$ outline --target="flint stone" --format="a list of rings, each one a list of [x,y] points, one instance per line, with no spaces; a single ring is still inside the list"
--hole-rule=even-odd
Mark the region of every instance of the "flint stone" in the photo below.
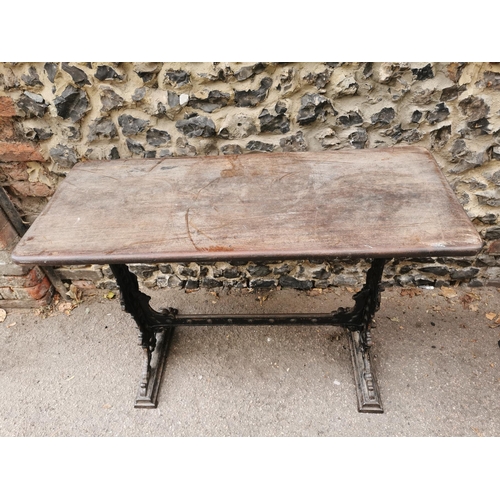
[[[266,77],[261,80],[259,89],[255,90],[241,91],[236,91],[234,99],[236,107],[253,107],[260,103],[267,97],[268,91],[272,84],[272,80],[270,77]]]
[[[494,172],[492,176],[491,175],[491,180],[495,185],[500,186],[500,170],[496,170],[498,171]],[[498,149],[497,147],[496,149]]]
[[[489,134],[490,132],[489,125],[489,121],[485,118],[483,118],[476,121],[468,122],[467,123],[467,127],[472,130],[480,133],[478,134],[480,135]],[[478,135],[476,132],[474,135]]]
[[[301,126],[315,121],[319,118],[323,120],[328,112],[333,112],[334,115],[338,114],[333,108],[329,100],[326,98],[318,94],[306,94],[301,99],[301,105],[297,117],[297,121]]]
[[[239,81],[243,81],[261,73],[267,66],[263,63],[260,62],[252,66],[243,67],[234,74],[238,82]]]
[[[415,110],[412,115],[411,119],[411,123],[419,123],[423,115],[423,114],[421,111],[417,110]]]
[[[351,145],[356,149],[363,149],[365,146],[368,140],[368,135],[365,129],[361,128],[360,128],[355,132],[351,133],[348,137],[348,139]]]
[[[285,263],[286,264],[283,264],[279,267],[273,269],[273,273],[275,274],[282,275],[288,274],[293,269],[290,265]]]
[[[198,269],[194,269],[190,267],[187,267],[179,266],[178,270],[180,275],[184,276],[185,277],[197,277],[199,272]]]
[[[233,279],[239,277],[241,274],[238,269],[237,267],[230,267],[232,268],[227,268],[222,270],[222,276],[228,279]]]
[[[216,134],[215,126],[214,122],[210,119],[206,117],[198,116],[192,116],[188,118],[181,120],[176,123],[176,128],[189,138],[198,137],[210,137]]]
[[[253,265],[249,265],[247,269],[249,274],[254,277],[263,277],[268,275],[271,273],[271,269],[266,265],[263,265],[255,264]]]
[[[325,280],[329,278],[330,277],[332,273],[323,268],[322,269],[316,270],[312,272],[312,277],[317,280]]]
[[[379,112],[372,115],[371,119],[371,123],[374,124],[378,124],[387,125],[394,119],[395,115],[395,110],[392,108],[386,108],[388,107],[384,108]]]
[[[190,74],[182,70],[168,70],[165,75],[165,82],[173,86],[177,87],[181,87],[190,83]]]
[[[405,130],[402,127],[401,124],[399,124],[380,134],[384,136],[389,136],[397,143],[401,142],[408,134],[413,132],[414,130],[415,129]]]
[[[81,137],[80,128],[78,127],[69,126],[69,127],[62,130],[63,135],[70,140],[75,141],[77,141],[81,139]]]
[[[288,152],[307,151],[307,145],[304,139],[302,131],[298,131],[295,135],[292,135],[285,138],[280,139],[280,146],[284,152]]]
[[[226,145],[221,147],[221,151],[224,155],[228,155],[243,154],[243,150],[242,150],[241,146],[234,144],[229,144],[231,145]]]
[[[268,132],[285,133],[289,132],[290,128],[290,122],[288,118],[283,114],[275,115],[271,115],[267,109],[265,109],[259,114],[260,128],[261,132]]]
[[[192,145],[190,145],[184,137],[178,137],[176,141],[177,153],[180,156],[196,156],[197,152],[196,148]]]
[[[272,152],[276,146],[272,145],[274,144],[264,143],[260,141],[251,141],[246,145],[246,149],[252,151]]]
[[[101,111],[106,112],[122,107],[124,104],[124,99],[111,89],[110,88],[106,88],[101,91],[101,95],[100,97],[102,105]]]
[[[126,136],[130,136],[135,135],[143,131],[149,123],[149,121],[136,118],[130,115],[124,115],[119,116],[118,121],[119,124],[122,129],[122,133]]]
[[[435,77],[434,76],[434,75],[431,64],[427,64],[427,65],[421,68],[412,68],[411,70],[417,81],[421,81]]]
[[[62,69],[70,75],[73,79],[74,83],[80,86],[86,85],[90,85],[90,81],[89,81],[86,73],[82,70],[78,68],[63,62],[62,65]]]
[[[310,290],[313,286],[313,281],[309,280],[299,280],[288,275],[284,275],[279,278],[279,285],[283,288],[292,288],[302,290]]]
[[[145,87],[141,87],[141,88],[136,89],[133,95],[132,94],[132,99],[134,102],[138,102],[142,100],[145,97],[146,93],[146,89]]]
[[[167,115],[167,109],[165,105],[161,102],[157,102],[156,110],[152,112],[153,116],[159,117],[163,117]]]
[[[258,278],[256,279],[251,279],[249,282],[249,288],[271,288],[277,285],[275,280],[263,280]]]
[[[435,284],[435,280],[430,279],[430,278],[423,275],[417,275],[413,276],[413,281],[416,286],[434,286]]]
[[[57,74],[58,69],[58,65],[55,63],[48,62],[44,64],[44,69],[47,74],[48,78],[51,83],[54,83],[56,74]]]
[[[466,154],[462,155],[462,159],[460,161],[457,166],[449,171],[454,174],[459,174],[467,171],[482,165],[488,158],[487,151],[479,152],[472,152],[467,150]]]
[[[418,269],[422,272],[427,273],[431,273],[440,276],[444,276],[448,274],[450,270],[446,267],[442,266],[428,266],[430,267],[425,267]]]
[[[488,192],[484,192],[482,195],[476,194],[476,196],[479,204],[489,206],[496,207],[500,206],[500,199],[498,191],[490,191]]]
[[[185,284],[184,283],[181,279],[174,275],[169,277],[167,282],[169,288],[178,288],[183,286]]]
[[[117,129],[115,125],[110,118],[98,118],[91,123],[89,127],[89,134],[88,138],[89,142],[91,142],[99,138],[112,138],[118,135]]]
[[[27,86],[35,86],[42,85],[42,83],[39,78],[39,76],[36,70],[33,66],[30,66],[28,70],[28,74],[26,75],[22,75],[21,79],[22,79]]]
[[[112,67],[105,65],[100,65],[99,67],[98,65],[96,72],[94,76],[99,80],[101,81],[110,80],[123,80],[123,76],[119,75]]]
[[[215,67],[213,73],[197,73],[198,77],[208,82],[221,81],[225,82],[226,80],[226,73],[224,69],[220,68],[217,70]]]
[[[476,261],[476,265],[483,267],[489,267],[496,266],[497,263],[495,257],[491,255],[486,254],[482,254],[478,256]]]
[[[116,146],[112,148],[107,156],[107,159],[110,160],[120,159],[119,151],[118,150]]]
[[[145,151],[143,146],[138,142],[133,140],[134,139],[127,138],[126,140],[126,144],[129,150],[134,154],[140,155],[142,156],[143,155]]]
[[[335,276],[332,281],[333,286],[355,286],[358,284],[358,280],[354,277],[353,276],[339,275],[340,276]]]
[[[457,270],[450,272],[450,277],[452,280],[469,279],[475,277],[479,272],[479,268],[471,268],[467,269]]]
[[[28,139],[38,141],[42,141],[47,140],[54,135],[50,128],[46,129],[38,128],[34,127],[33,130],[31,130],[25,134]]]
[[[238,114],[236,115],[229,115],[223,123],[219,132],[220,136],[225,139],[241,139],[257,133],[257,127],[253,119],[246,115]]]
[[[157,75],[161,68],[161,63],[135,63],[134,66],[134,71],[143,81],[145,83],[152,81]]]
[[[350,111],[345,115],[341,116],[337,118],[337,123],[342,126],[346,128],[363,123],[363,119],[359,113],[355,111]]]
[[[223,285],[223,283],[215,279],[207,277],[205,277],[202,281],[202,286],[210,289],[213,288],[222,287]]]
[[[435,108],[434,112],[429,112],[427,116],[427,121],[431,124],[439,123],[440,122],[444,120],[450,115],[450,111],[449,110],[445,105],[444,103],[438,103]]]
[[[157,147],[164,144],[168,143],[171,139],[170,134],[166,131],[165,131],[152,128],[147,131],[146,137],[147,143],[153,146]]]
[[[35,116],[37,117],[41,117],[47,112],[48,105],[45,101],[41,95],[25,91],[18,100],[16,104],[21,109],[25,112],[28,118]]]
[[[398,275],[394,277],[394,279],[398,285],[404,287],[409,285],[414,284],[414,282],[413,277],[409,275],[405,275],[401,276]]]
[[[320,73],[310,73],[303,78],[308,84],[313,85],[320,89],[324,88],[330,81],[331,71],[327,69]]]
[[[54,101],[58,116],[60,116],[65,119],[70,118],[73,123],[77,122],[82,119],[85,114],[89,111],[90,107],[89,101],[86,92],[82,89],[78,89],[69,85],[68,85],[61,95],[57,97]]]
[[[466,143],[463,139],[457,139],[453,144],[451,148],[450,147],[450,152],[452,156],[452,160],[457,161],[461,158],[465,157],[466,155],[470,153],[470,150],[467,148]]]
[[[481,222],[485,224],[495,224],[497,220],[497,215],[496,215],[492,213],[488,213],[483,216],[478,216],[477,219]]]
[[[487,240],[496,240],[500,239],[500,225],[496,227],[488,228],[485,232],[483,237]]]
[[[455,85],[452,86],[444,89],[443,90],[441,94],[440,100],[446,102],[451,101],[457,99],[459,95],[465,91],[467,87],[464,85],[459,86]]]
[[[130,270],[131,271],[136,275],[143,278],[150,278],[157,269],[157,265],[148,264],[129,264],[128,266]]]
[[[167,94],[167,102],[170,107],[174,108],[178,106],[180,106],[180,96],[174,92],[168,91]]]
[[[160,272],[164,274],[174,274],[174,271],[171,264],[160,264],[159,267]]]
[[[451,135],[451,126],[445,126],[438,129],[434,130],[430,133],[431,139],[431,143],[433,147],[441,148],[445,146],[449,139]]]
[[[498,73],[490,71],[486,71],[483,76],[483,80],[480,82],[482,87],[484,87],[495,90],[500,90],[500,73]]]
[[[64,145],[58,144],[55,148],[51,148],[49,152],[51,158],[59,165],[63,167],[70,168],[78,162],[77,152],[74,149]]]
[[[206,112],[210,113],[217,109],[227,106],[230,96],[229,94],[215,90],[209,92],[208,97],[204,99],[193,97],[189,99],[188,105],[195,109],[200,109]]]
[[[467,117],[470,122],[475,122],[482,119],[487,117],[490,110],[489,106],[485,102],[482,98],[475,96],[470,96],[459,102],[458,105],[462,112]]]

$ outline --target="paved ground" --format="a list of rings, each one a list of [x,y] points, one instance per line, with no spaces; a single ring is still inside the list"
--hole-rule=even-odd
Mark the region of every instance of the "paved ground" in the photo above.
[[[385,414],[358,414],[347,338],[340,329],[328,327],[264,327],[178,328],[172,344],[156,410],[140,410],[132,408],[141,367],[141,351],[136,342],[136,330],[132,319],[120,310],[118,300],[104,298],[104,291],[86,299],[71,311],[54,310],[50,315],[10,311],[0,327],[0,436],[500,436],[500,319],[500,292],[495,288],[406,291],[396,288],[384,291],[375,331],[373,351]],[[311,311],[326,312],[352,303],[350,291],[344,290],[310,294],[292,290],[272,291],[267,297],[237,289],[217,296],[204,290],[188,294],[180,291],[165,290],[152,293],[154,306],[174,306],[184,312],[274,312]]]

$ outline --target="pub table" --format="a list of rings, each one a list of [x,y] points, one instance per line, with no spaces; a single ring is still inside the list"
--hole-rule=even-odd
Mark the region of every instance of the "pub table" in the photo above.
[[[349,338],[359,412],[382,412],[383,408],[370,352],[372,343],[371,324],[380,304],[381,283],[385,264],[392,258],[407,258],[475,255],[482,246],[482,241],[433,157],[425,148],[412,146],[385,148],[312,152],[270,153],[198,157],[177,157],[80,162],[72,168],[44,209],[15,248],[12,258],[17,263],[45,266],[109,264],[120,290],[121,307],[132,315],[138,326],[144,360],[135,407],[156,407],[161,378],[175,326],[222,325],[328,325],[345,327]],[[353,297],[354,305],[328,313],[292,312],[288,314],[260,315],[235,314],[231,315],[183,314],[173,308],[155,310],[149,305],[150,297],[140,290],[137,278],[127,267],[130,263],[222,262],[233,261],[274,262],[286,259],[327,261],[335,258],[364,258],[370,263],[364,286]]]

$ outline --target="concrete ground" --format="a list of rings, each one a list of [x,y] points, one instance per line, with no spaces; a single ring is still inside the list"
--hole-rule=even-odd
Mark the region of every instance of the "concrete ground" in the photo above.
[[[176,329],[163,379],[157,409],[133,409],[141,367],[141,349],[137,345],[137,332],[131,316],[121,311],[118,298],[110,299],[100,290],[71,309],[63,301],[46,311],[10,311],[0,326],[0,436],[500,436],[500,291],[494,288],[414,289],[392,288],[383,292],[381,308],[376,317],[373,353],[385,414],[358,414],[348,341],[341,329],[329,327],[190,327]],[[327,312],[352,304],[352,290],[299,292],[295,290],[272,291],[266,295],[237,289],[216,294],[204,289],[188,294],[178,290],[147,291],[154,307],[173,306],[184,312],[252,313],[316,311]]]

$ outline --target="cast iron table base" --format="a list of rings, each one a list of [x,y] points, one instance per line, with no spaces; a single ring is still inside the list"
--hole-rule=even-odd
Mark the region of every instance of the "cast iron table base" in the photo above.
[[[371,266],[367,273],[366,281],[362,289],[353,296],[355,303],[352,308],[341,308],[331,313],[309,314],[305,313],[264,315],[182,315],[175,309],[169,308],[156,311],[149,305],[150,297],[139,290],[138,280],[125,264],[109,264],[120,289],[120,299],[123,310],[131,314],[137,324],[139,331],[139,344],[143,348],[144,360],[140,383],[135,403],[135,408],[156,408],[158,399],[158,394],[170,343],[175,326],[258,325],[328,325],[345,327],[348,331],[352,362],[353,366],[359,411],[381,413],[383,408],[370,354],[372,342],[370,329],[374,316],[380,305],[381,280],[386,259],[373,259]]]

